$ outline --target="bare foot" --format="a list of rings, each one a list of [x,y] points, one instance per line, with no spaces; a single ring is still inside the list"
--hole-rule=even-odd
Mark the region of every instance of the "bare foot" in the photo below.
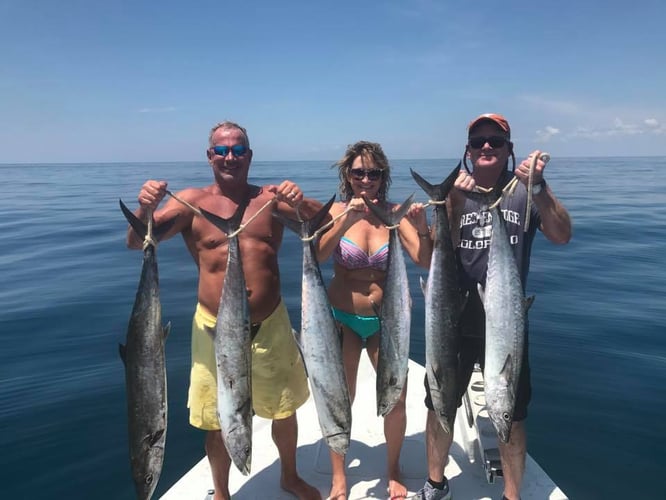
[[[281,479],[281,488],[297,497],[300,500],[321,500],[322,498],[318,490],[306,482],[298,476],[288,480],[284,478]]]
[[[337,480],[334,475],[331,488],[329,495],[329,500],[347,500],[347,494],[346,479],[347,478],[343,477]]]
[[[407,488],[400,482],[397,477],[393,478],[389,478],[388,486],[389,500],[400,499],[405,499],[407,496]]]

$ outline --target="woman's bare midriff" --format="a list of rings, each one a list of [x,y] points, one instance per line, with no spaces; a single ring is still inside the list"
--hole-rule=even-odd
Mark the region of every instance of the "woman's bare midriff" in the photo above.
[[[328,287],[329,299],[332,306],[343,311],[364,316],[372,316],[377,314],[373,306],[379,308],[383,298],[383,288],[386,272],[372,268],[366,268],[350,270],[336,264],[334,268],[334,276]]]

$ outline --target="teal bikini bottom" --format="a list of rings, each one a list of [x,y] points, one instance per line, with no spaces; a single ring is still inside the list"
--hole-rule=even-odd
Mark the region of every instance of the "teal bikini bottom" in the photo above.
[[[348,313],[332,307],[332,312],[335,319],[349,328],[362,339],[365,340],[380,330],[380,324],[378,316],[362,316],[351,313]]]

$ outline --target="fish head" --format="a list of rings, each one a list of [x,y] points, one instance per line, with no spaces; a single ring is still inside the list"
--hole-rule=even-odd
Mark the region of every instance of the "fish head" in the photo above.
[[[251,470],[252,446],[252,427],[251,420],[249,424],[232,424],[227,432],[222,433],[224,443],[228,453],[237,469],[244,475],[249,475]]]
[[[326,436],[326,442],[331,450],[336,453],[340,455],[345,456],[348,450],[350,442],[350,436],[349,431],[343,430],[343,431],[332,435]]]
[[[509,441],[513,418],[515,398],[513,392],[508,385],[503,385],[493,390],[487,391],[486,396],[486,402],[488,413],[500,439],[505,443]]]
[[[149,471],[145,471],[145,474],[140,477],[135,478],[135,489],[137,494],[137,498],[151,498],[155,489],[157,485],[157,479],[153,473]]]
[[[143,449],[141,453],[133,458],[132,463],[133,478],[136,492],[138,498],[151,498],[157,486],[161,473],[164,455],[164,433],[160,432],[147,437],[142,444]]]

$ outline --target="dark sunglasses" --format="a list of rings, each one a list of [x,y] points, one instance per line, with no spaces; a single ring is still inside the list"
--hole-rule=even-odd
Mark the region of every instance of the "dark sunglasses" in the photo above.
[[[374,181],[378,180],[382,176],[383,170],[379,169],[374,169],[368,170],[360,168],[354,168],[349,171],[352,177],[356,180],[363,180],[367,176],[369,180]]]
[[[469,146],[474,149],[481,149],[487,142],[491,148],[500,148],[504,146],[508,141],[505,137],[499,136],[491,136],[487,137],[479,136],[475,136],[473,137],[469,137],[468,142]]]
[[[228,146],[214,146],[211,148],[214,153],[219,156],[226,157],[230,150],[234,158],[243,156],[247,153],[248,149],[245,145],[238,144],[230,147]]]

